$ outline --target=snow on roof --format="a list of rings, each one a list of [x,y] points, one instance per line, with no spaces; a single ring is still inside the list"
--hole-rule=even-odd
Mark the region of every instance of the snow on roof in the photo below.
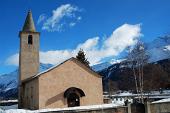
[[[115,95],[122,96],[129,96],[134,95],[132,93],[128,92],[125,92],[121,93]]]
[[[151,98],[156,98],[156,96],[159,98],[170,98],[170,90],[163,90],[162,92],[158,91],[152,91],[148,93],[144,93],[143,95],[148,97]],[[115,93],[117,94],[110,95],[113,97],[124,97],[131,96],[129,97],[133,96],[134,97],[139,95],[141,94],[136,94],[131,92],[126,91],[122,92],[121,93],[119,92]],[[108,94],[104,94],[104,96],[109,96]]]
[[[5,110],[4,112],[7,113],[36,113],[45,112],[60,111],[76,110],[82,110],[80,111],[87,110],[92,110],[101,109],[112,108],[123,107],[121,105],[113,104],[103,104],[101,105],[97,105],[83,106],[76,107],[62,108],[51,109],[47,109],[33,110],[32,111],[30,110],[16,109]],[[0,112],[1,113],[1,110]]]
[[[149,98],[155,98],[160,99],[158,98],[163,99],[170,98],[170,94],[169,96],[149,96]]]
[[[3,100],[1,101],[0,102],[0,103],[4,103],[13,102],[18,102],[18,100]]]
[[[168,99],[164,99],[152,102],[153,104],[158,103],[163,103],[170,102],[170,98],[166,98]]]

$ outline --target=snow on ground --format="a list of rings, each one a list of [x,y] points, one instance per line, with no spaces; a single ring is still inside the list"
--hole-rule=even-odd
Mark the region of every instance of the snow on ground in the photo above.
[[[116,108],[121,106],[123,105],[112,104],[114,103],[110,104],[106,104],[98,105],[84,106],[74,107],[66,108],[62,108],[48,109],[33,110],[31,111],[32,110],[17,109],[2,110],[0,108],[0,113],[35,113],[46,112],[57,111],[61,111],[76,110],[92,110],[101,109],[112,108]]]
[[[153,104],[157,103],[161,103],[170,102],[170,98],[166,98],[168,99],[164,99],[152,102]]]
[[[111,108],[115,108],[121,105],[113,104],[101,104],[103,105],[98,105],[84,106],[77,107],[63,108],[51,109],[47,109],[37,110],[40,112],[54,111],[62,111],[65,110],[63,111],[67,110],[65,111],[70,110],[91,110],[102,109]]]
[[[0,106],[0,109],[4,110],[13,109],[17,109],[18,107],[18,105],[16,103],[15,105],[7,106]]]
[[[3,111],[0,107],[0,113],[4,112]]]
[[[6,110],[1,112],[0,110],[0,113],[38,113],[40,112],[29,111],[31,110],[18,109],[9,109],[11,110]]]
[[[133,103],[133,99],[120,98],[114,98],[112,101],[113,105],[114,104],[122,106],[125,105],[125,101],[128,100],[128,102]]]
[[[115,104],[120,105],[124,105],[124,103],[125,105],[124,100],[123,100],[117,99],[119,100],[112,100],[112,103]]]

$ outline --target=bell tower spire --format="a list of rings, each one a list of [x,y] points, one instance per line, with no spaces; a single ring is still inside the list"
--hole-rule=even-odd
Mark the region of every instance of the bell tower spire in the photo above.
[[[36,31],[33,19],[31,10],[29,10],[24,24],[22,31],[27,32],[36,32]]]

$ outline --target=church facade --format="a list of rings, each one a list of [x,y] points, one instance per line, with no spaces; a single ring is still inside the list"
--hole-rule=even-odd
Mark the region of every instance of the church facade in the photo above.
[[[75,58],[71,58],[58,65],[55,66],[43,72],[39,73],[39,47],[40,33],[36,31],[33,20],[31,11],[29,11],[25,21],[24,27],[23,28],[19,35],[20,37],[20,44],[19,67],[19,108],[31,109],[54,108],[72,107],[76,106],[95,105],[99,104],[103,104],[103,94],[102,81],[102,77],[92,70],[83,64]]]

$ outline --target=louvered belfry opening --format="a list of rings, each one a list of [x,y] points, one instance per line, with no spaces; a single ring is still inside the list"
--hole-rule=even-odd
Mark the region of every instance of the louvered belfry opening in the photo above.
[[[33,44],[33,39],[32,35],[28,35],[28,44],[31,45]]]

